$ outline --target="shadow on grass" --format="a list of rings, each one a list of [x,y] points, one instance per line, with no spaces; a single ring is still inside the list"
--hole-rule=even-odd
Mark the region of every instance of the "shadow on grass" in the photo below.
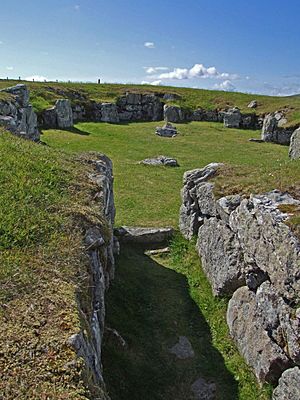
[[[116,329],[127,342],[127,349],[120,349],[112,340],[105,340],[103,351],[104,374],[108,390],[112,400],[185,400],[194,399],[191,390],[191,386],[200,376],[217,385],[217,399],[232,400],[238,399],[238,391],[237,384],[230,372],[225,367],[223,358],[217,350],[213,347],[210,329],[200,310],[190,296],[186,278],[182,275],[161,265],[146,255],[143,250],[131,247],[123,248],[117,264],[116,278],[107,294],[107,326]],[[186,360],[179,360],[168,351],[178,340],[179,336],[186,336],[192,344],[195,354],[194,358]]]

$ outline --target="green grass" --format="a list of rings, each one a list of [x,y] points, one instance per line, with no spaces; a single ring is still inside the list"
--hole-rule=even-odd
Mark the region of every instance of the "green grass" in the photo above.
[[[187,170],[202,167],[211,162],[226,162],[226,168],[218,177],[216,190],[219,196],[223,194],[241,193],[248,194],[252,192],[259,193],[277,188],[284,190],[289,189],[293,190],[300,180],[300,162],[288,160],[288,147],[265,143],[252,143],[247,140],[251,137],[259,137],[259,132],[230,129],[225,129],[221,124],[213,123],[194,122],[189,124],[183,124],[177,125],[180,133],[176,138],[170,139],[158,137],[154,134],[156,123],[137,123],[114,125],[107,124],[85,123],[78,124],[75,131],[45,131],[41,139],[51,146],[71,152],[79,152],[93,150],[103,152],[112,158],[114,165],[117,217],[116,224],[141,225],[147,226],[156,225],[162,226],[171,225],[177,228],[183,173]],[[180,168],[155,167],[139,165],[139,160],[161,154],[177,158]]]
[[[31,91],[31,101],[36,111],[40,111],[53,105],[56,99],[67,97],[74,103],[81,101],[74,97],[74,92],[78,92],[87,99],[99,102],[107,102],[114,101],[120,96],[127,92],[148,93],[171,93],[176,94],[181,97],[174,103],[188,109],[194,109],[198,108],[211,109],[220,109],[237,106],[245,113],[254,112],[260,115],[278,110],[285,110],[288,120],[288,125],[293,126],[300,123],[300,96],[279,97],[238,93],[199,89],[169,87],[165,86],[161,87],[154,87],[150,85],[97,84],[89,83],[61,83],[51,82],[47,83],[31,82],[23,82],[28,85]],[[19,83],[21,81],[14,81],[0,80],[0,89]],[[252,110],[247,107],[251,100],[258,100],[258,106],[256,110]]]
[[[217,400],[266,400],[270,398],[271,387],[259,388],[254,376],[239,354],[230,338],[225,318],[227,301],[213,298],[209,284],[200,268],[193,242],[189,243],[179,237],[171,244],[171,256],[151,258],[143,253],[141,249],[123,248],[118,262],[117,275],[108,294],[107,301],[107,324],[118,331],[127,342],[127,348],[122,350],[113,342],[107,341],[103,353],[105,377],[112,400],[161,400],[192,400],[191,385],[200,377],[217,385]],[[186,336],[190,341],[195,352],[195,358],[187,360],[178,360],[168,351],[178,340],[179,336]]]

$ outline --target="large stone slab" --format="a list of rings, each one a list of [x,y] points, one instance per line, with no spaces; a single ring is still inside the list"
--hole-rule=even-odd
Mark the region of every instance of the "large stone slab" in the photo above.
[[[147,246],[150,245],[160,245],[164,244],[170,240],[173,236],[174,232],[172,228],[154,228],[134,227],[122,226],[122,227],[115,229],[114,233],[120,241],[122,243],[127,243],[143,245]]]
[[[208,279],[212,286],[213,293],[217,296],[226,295],[232,295],[237,288],[245,285],[245,264],[241,247],[237,238],[224,221],[214,218],[209,218],[199,229],[198,238],[196,247],[201,258],[201,265]]]

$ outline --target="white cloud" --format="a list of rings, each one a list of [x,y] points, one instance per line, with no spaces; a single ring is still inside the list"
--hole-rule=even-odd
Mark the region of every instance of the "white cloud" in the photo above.
[[[147,81],[142,81],[141,84],[149,85],[158,86],[159,86],[163,84],[162,80],[156,80],[151,82]]]
[[[145,47],[151,49],[155,48],[155,43],[153,42],[145,42],[144,45]]]
[[[226,80],[219,84],[215,84],[214,87],[216,89],[226,91],[235,91],[236,89],[236,88],[230,80]]]
[[[238,79],[238,74],[230,74],[225,72],[221,73],[214,66],[206,67],[202,64],[195,64],[192,68],[188,69],[189,68],[176,68],[172,71],[167,73],[163,73],[159,75],[159,79],[174,79],[178,80],[189,79],[207,78],[222,79]]]
[[[165,73],[160,74],[159,77],[161,79],[178,79],[176,80],[188,79],[189,77],[189,70],[186,68],[175,68],[173,71]]]
[[[144,67],[145,70],[147,74],[153,74],[157,73],[161,71],[167,71],[170,69],[167,67]]]
[[[75,5],[74,7],[75,11],[79,11],[80,9],[80,5]]]
[[[7,66],[6,69],[9,71],[11,71],[15,68],[11,66]]]
[[[32,75],[34,76],[29,76],[24,79],[27,81],[33,81],[33,80],[38,82],[42,82],[50,80],[47,77],[39,75]]]

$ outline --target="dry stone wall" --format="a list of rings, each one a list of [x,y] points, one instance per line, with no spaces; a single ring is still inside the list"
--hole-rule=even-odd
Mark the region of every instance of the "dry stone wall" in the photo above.
[[[289,216],[280,211],[279,206],[285,204],[300,205],[299,201],[294,199],[289,195],[276,190],[262,195],[251,195],[249,199],[238,196],[228,196],[217,200],[213,193],[214,184],[209,181],[217,172],[221,173],[222,164],[210,164],[204,168],[186,172],[184,176],[184,185],[182,191],[182,205],[180,211],[180,230],[185,237],[191,239],[194,235],[198,238],[196,247],[202,262],[202,266],[216,296],[226,295],[232,297],[228,304],[227,321],[232,336],[240,352],[254,371],[258,380],[277,385],[280,376],[283,383],[290,369],[300,365],[300,242],[286,223]],[[296,387],[290,387],[291,393],[298,391]],[[281,389],[278,388],[274,395],[276,399]]]
[[[79,357],[83,358],[85,365],[85,371],[84,376],[92,397],[102,400],[110,399],[106,392],[101,359],[103,338],[105,327],[105,294],[115,273],[115,262],[114,255],[118,251],[117,240],[113,235],[113,228],[115,213],[113,186],[113,173],[111,160],[107,157],[103,155],[95,155],[94,159],[90,161],[91,167],[91,172],[88,177],[98,191],[94,197],[100,206],[99,213],[104,221],[98,225],[87,224],[86,229],[84,242],[89,264],[86,280],[86,286],[82,287],[78,294],[79,315],[80,315],[82,328],[80,332],[70,337],[69,343],[74,349]]]

